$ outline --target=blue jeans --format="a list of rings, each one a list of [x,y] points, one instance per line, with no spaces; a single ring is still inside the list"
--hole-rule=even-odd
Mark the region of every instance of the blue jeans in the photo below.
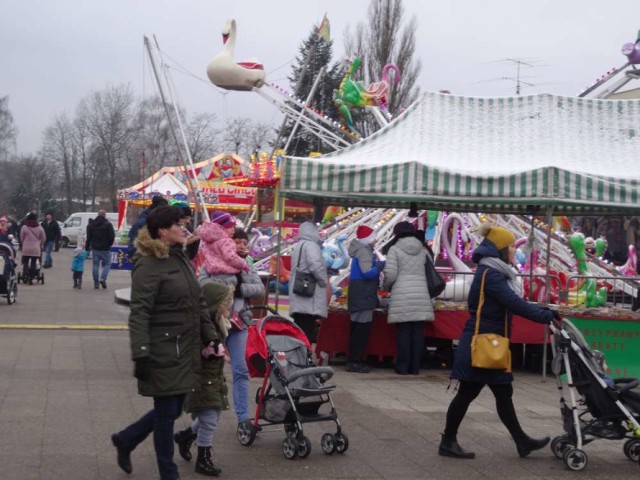
[[[43,264],[43,267],[48,267],[52,266],[52,258],[51,254],[53,249],[55,245],[55,240],[49,240],[51,241],[46,241],[45,246],[45,256]]]
[[[179,478],[177,467],[173,461],[174,449],[174,442],[173,437],[175,420],[180,416],[185,398],[185,394],[159,397],[154,397],[154,408],[147,413],[138,420],[117,434],[122,446],[131,450],[135,449],[152,431],[157,462],[161,480],[174,480]]]
[[[108,274],[110,270],[111,255],[110,251],[102,251],[92,250],[93,264],[93,274],[94,284],[97,286],[100,280],[106,282]],[[99,267],[101,263],[103,268],[101,275],[99,273]]]
[[[240,331],[236,329],[231,329],[227,338],[226,343],[231,361],[233,384],[232,388],[234,409],[239,423],[250,418],[248,406],[249,384],[249,376],[248,369],[245,358],[245,351],[247,339],[247,330]]]

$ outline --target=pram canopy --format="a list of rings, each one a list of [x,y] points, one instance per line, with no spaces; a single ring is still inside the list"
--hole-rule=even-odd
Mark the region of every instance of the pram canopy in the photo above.
[[[309,351],[311,348],[311,344],[301,328],[288,318],[278,315],[269,315],[249,327],[245,356],[250,376],[253,377],[263,378],[266,371],[266,364],[269,354],[269,349],[267,340],[267,336],[288,336],[296,339],[303,343]]]

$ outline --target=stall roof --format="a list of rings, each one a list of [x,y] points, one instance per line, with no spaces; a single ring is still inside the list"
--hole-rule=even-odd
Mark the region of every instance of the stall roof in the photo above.
[[[282,193],[287,197],[327,204],[390,207],[406,207],[413,201],[421,208],[512,213],[538,213],[553,205],[554,214],[619,214],[625,211],[640,211],[637,188],[640,181],[640,100],[607,100],[557,96],[546,94],[519,97],[485,98],[464,97],[434,93],[425,93],[394,121],[371,136],[354,145],[325,156],[313,158],[285,157],[282,174]]]

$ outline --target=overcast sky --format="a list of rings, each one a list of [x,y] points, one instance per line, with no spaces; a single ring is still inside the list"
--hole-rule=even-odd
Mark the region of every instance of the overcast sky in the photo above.
[[[289,89],[286,79],[300,43],[327,12],[330,20],[335,59],[342,58],[344,29],[366,19],[368,0],[137,0],[16,0],[3,2],[0,20],[0,96],[10,95],[9,105],[19,130],[18,152],[35,152],[40,146],[42,131],[56,115],[66,111],[72,114],[79,100],[92,91],[128,82],[139,98],[153,96],[155,89],[143,48],[143,35],[156,36],[162,50],[197,79],[172,67],[170,71],[181,106],[191,113],[203,111],[216,113],[220,121],[240,115],[276,125],[282,120],[278,111],[255,93],[232,92],[225,95],[207,83],[205,70],[210,59],[222,49],[220,32],[227,18],[236,18],[238,29],[235,56],[237,62],[255,56],[264,64],[268,80]],[[522,94],[545,92],[575,96],[611,67],[621,67],[627,59],[619,52],[624,43],[635,41],[640,24],[640,0],[614,0],[607,2],[592,0],[448,0],[404,0],[407,18],[415,14],[418,20],[417,53],[423,64],[419,87],[430,92],[445,88],[456,94],[472,96],[506,96],[515,94],[515,82],[501,77],[516,77],[516,64],[505,59],[520,59],[535,66],[522,69],[522,80],[535,86],[523,86]]]

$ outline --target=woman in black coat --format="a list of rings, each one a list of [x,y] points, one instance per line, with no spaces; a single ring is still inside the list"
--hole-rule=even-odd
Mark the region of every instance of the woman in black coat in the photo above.
[[[506,318],[508,335],[511,336],[512,315],[516,314],[536,322],[548,324],[558,313],[529,303],[517,295],[520,290],[515,272],[511,267],[515,260],[515,236],[507,229],[486,224],[479,229],[484,239],[473,253],[473,261],[478,264],[468,298],[468,308],[470,315],[460,338],[451,375],[452,379],[459,380],[459,388],[448,409],[445,429],[439,449],[439,455],[460,458],[474,458],[475,454],[461,448],[457,441],[457,432],[470,404],[479,394],[485,385],[489,386],[496,400],[497,413],[513,438],[520,456],[525,457],[532,451],[544,447],[549,441],[549,437],[538,439],[529,437],[521,428],[512,401],[513,389],[512,385],[513,377],[510,371],[471,367],[471,341],[474,333],[482,279],[484,275],[484,303],[481,309],[479,333],[493,333],[504,335]]]

